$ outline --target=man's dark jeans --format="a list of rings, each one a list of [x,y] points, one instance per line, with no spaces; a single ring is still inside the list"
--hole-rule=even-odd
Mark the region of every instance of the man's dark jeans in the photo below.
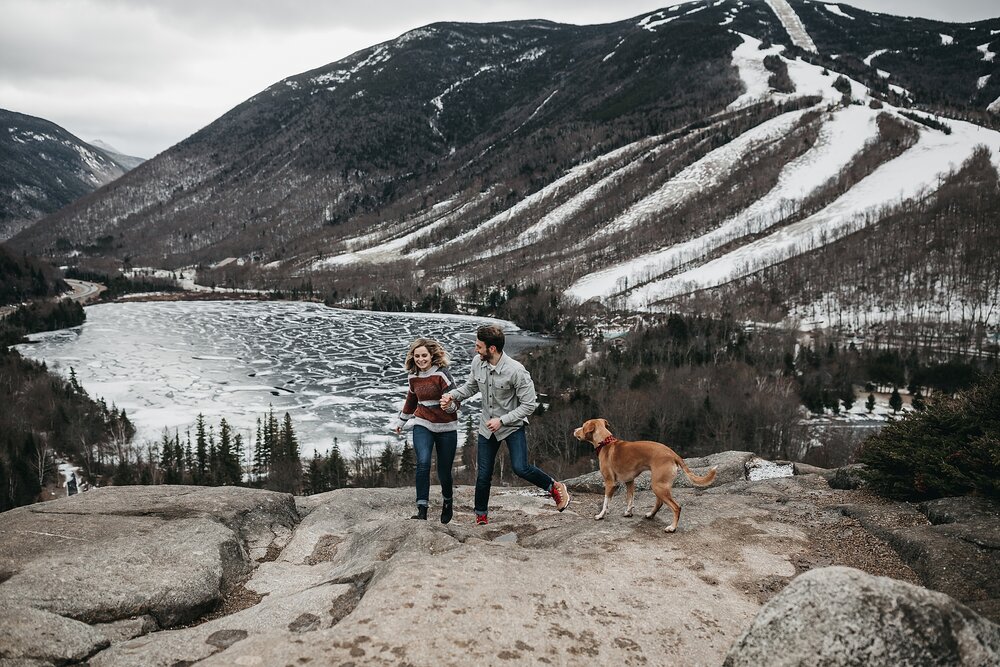
[[[437,471],[444,499],[450,500],[453,496],[453,484],[452,469],[457,447],[457,431],[449,431],[437,433],[433,432],[421,425],[415,425],[413,431],[413,442],[416,459],[415,481],[417,497],[417,505],[427,505],[429,497],[430,473],[432,450],[436,443],[437,449]]]
[[[492,478],[496,457],[501,445],[494,435],[487,439],[480,434],[478,438],[478,454],[477,458],[478,470],[475,494],[475,511],[477,515],[487,515]],[[516,475],[546,491],[551,489],[553,482],[551,477],[536,467],[528,463],[526,433],[523,427],[506,437],[506,441],[513,471]]]

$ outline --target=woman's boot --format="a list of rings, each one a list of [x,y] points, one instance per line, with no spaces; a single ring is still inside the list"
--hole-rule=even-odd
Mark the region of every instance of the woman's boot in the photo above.
[[[411,516],[411,519],[427,520],[427,512],[428,510],[427,505],[417,505],[417,514]]]
[[[453,514],[453,499],[444,499],[441,514],[441,523],[446,524],[451,521]]]

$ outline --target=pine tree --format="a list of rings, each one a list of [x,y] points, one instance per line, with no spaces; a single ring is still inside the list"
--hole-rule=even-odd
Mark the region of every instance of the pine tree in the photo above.
[[[220,479],[221,468],[218,448],[216,442],[214,425],[210,425],[208,439],[208,461],[207,484],[214,486],[221,484]]]
[[[865,403],[866,410],[869,414],[873,412],[875,405],[876,401],[875,397],[873,393],[869,393],[868,397]]]
[[[184,474],[185,483],[193,484],[196,468],[192,449],[191,434],[189,429],[186,433],[185,460],[185,476]]]
[[[398,464],[398,456],[392,447],[391,443],[387,442],[379,457],[378,469],[382,484],[386,486],[394,486],[397,480]]]
[[[233,440],[233,455],[236,465],[237,480],[236,483],[243,484],[243,465],[246,454],[245,447],[241,433],[235,433]]]
[[[399,479],[404,481],[413,479],[415,474],[415,469],[416,465],[414,448],[410,445],[409,440],[405,440],[402,450],[399,456]]]
[[[919,412],[923,412],[926,408],[926,402],[924,397],[919,387],[917,387],[915,391],[912,395],[911,402],[913,409]]]
[[[277,429],[271,457],[271,471],[268,477],[267,488],[273,490],[296,494],[301,492],[302,474],[302,467],[299,455],[299,447],[290,415],[286,411],[281,427]],[[277,421],[273,416],[273,408],[268,421],[268,431],[277,426]]]
[[[322,458],[317,450],[310,462],[303,483],[303,493],[306,495],[311,495],[323,492],[329,490],[325,478],[325,460]]]
[[[265,474],[267,470],[268,458],[264,448],[264,442],[261,418],[258,416],[256,426],[256,436],[254,444],[254,452],[253,473],[258,476]]]
[[[892,410],[894,414],[899,412],[898,411],[902,408],[903,402],[897,387],[894,387],[891,396],[890,394],[889,405]]]
[[[331,489],[344,488],[347,484],[348,473],[347,464],[341,453],[338,440],[335,438],[332,450],[328,453],[326,461],[326,471],[325,476]]]
[[[240,463],[235,451],[232,434],[232,429],[224,417],[220,423],[218,454],[219,469],[218,478],[220,484],[227,485],[235,485],[240,483],[241,479]]]
[[[197,417],[196,428],[196,448],[195,446],[196,467],[192,475],[194,483],[198,485],[205,484],[208,472],[208,446],[204,415],[200,412]]]

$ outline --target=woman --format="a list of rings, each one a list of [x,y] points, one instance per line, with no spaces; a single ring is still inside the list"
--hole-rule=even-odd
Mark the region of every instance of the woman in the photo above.
[[[450,522],[453,512],[453,491],[452,468],[457,446],[457,407],[447,410],[440,408],[441,395],[455,389],[455,384],[447,368],[450,359],[442,346],[435,339],[417,338],[409,347],[404,366],[408,373],[409,390],[402,409],[390,426],[398,435],[404,426],[413,427],[413,444],[416,456],[416,494],[417,514],[411,518],[423,520],[427,518],[432,448],[437,447],[438,474],[443,498],[441,522],[446,524]]]

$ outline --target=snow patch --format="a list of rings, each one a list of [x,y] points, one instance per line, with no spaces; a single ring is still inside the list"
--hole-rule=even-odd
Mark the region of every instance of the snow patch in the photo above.
[[[845,13],[839,5],[833,4],[827,4],[823,6],[830,12],[838,16],[852,20],[855,20],[855,17]]]
[[[867,66],[871,66],[874,59],[886,53],[891,51],[888,49],[880,49],[873,52],[863,59],[863,61]]]
[[[679,16],[673,16],[664,18],[664,12],[656,12],[649,15],[640,20],[637,25],[651,32],[655,32],[657,27],[664,25],[679,18]]]
[[[943,34],[938,34],[941,40],[941,44],[945,46],[954,44],[954,37],[949,35]]]
[[[714,150],[685,168],[656,191],[640,200],[597,232],[592,238],[601,238],[625,231],[636,226],[643,220],[655,215],[661,214],[669,208],[680,205],[688,199],[717,184],[748,154],[763,144],[773,141],[785,135],[807,111],[797,110],[771,119],[745,132],[728,143]]]
[[[996,55],[996,53],[989,50],[990,42],[977,46],[977,50],[983,54],[982,61],[987,62],[993,62]]]
[[[778,463],[759,458],[755,456],[748,461],[745,465],[747,478],[750,481],[757,481],[794,476],[794,469],[792,463]]]
[[[932,191],[946,173],[957,167],[971,155],[976,146],[986,143],[991,147],[1000,146],[1000,133],[965,122],[947,119],[953,130],[951,135],[921,127],[918,143],[898,157],[884,164],[827,207],[800,221],[787,226],[766,237],[745,245],[716,259],[666,279],[647,284],[629,296],[629,306],[636,308],[647,307],[654,301],[721,285],[839,239],[876,221],[881,211],[891,204],[921,197]],[[995,166],[1000,162],[995,150],[991,150]]]
[[[806,30],[800,18],[795,12],[787,0],[766,0],[767,3],[779,19],[784,27],[794,45],[805,50],[818,53],[818,49]]]
[[[755,103],[768,96],[770,89],[768,82],[771,72],[764,66],[763,61],[766,56],[779,54],[784,48],[778,44],[765,50],[760,49],[761,41],[741,33],[736,33],[743,39],[743,43],[733,50],[732,65],[737,68],[746,91],[727,106],[727,110],[735,110]]]
[[[602,60],[602,62],[605,62],[611,58],[616,54],[618,48],[624,43],[625,39],[623,37],[611,52],[606,55]]]
[[[876,112],[865,107],[851,106],[837,112],[825,121],[815,144],[810,150],[785,166],[774,188],[760,199],[713,230],[688,241],[672,245],[660,250],[642,255],[622,264],[585,276],[567,290],[567,294],[581,300],[609,296],[630,286],[635,286],[704,256],[719,247],[750,234],[758,234],[796,212],[804,199],[827,182],[831,175],[843,169],[868,140],[877,136]]]
[[[977,89],[982,90],[987,84],[992,75],[988,74],[981,77],[977,80]]]

